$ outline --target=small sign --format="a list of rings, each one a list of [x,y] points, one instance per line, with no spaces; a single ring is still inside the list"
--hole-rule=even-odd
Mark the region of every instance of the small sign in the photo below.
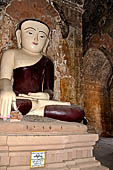
[[[42,167],[46,166],[45,165],[45,151],[34,151],[32,152],[31,153],[31,168]]]

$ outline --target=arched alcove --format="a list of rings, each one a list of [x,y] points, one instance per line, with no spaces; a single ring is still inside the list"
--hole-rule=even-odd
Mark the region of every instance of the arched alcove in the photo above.
[[[97,132],[101,134],[103,133],[110,132],[111,128],[110,123],[111,125],[111,107],[110,100],[108,83],[110,78],[112,74],[112,68],[109,62],[109,61],[103,52],[96,48],[90,48],[86,53],[84,57],[84,63],[83,61],[84,68],[83,66],[84,78],[84,85],[85,83],[84,90],[84,106],[86,111],[86,115],[89,121],[90,128],[94,128],[96,131]]]

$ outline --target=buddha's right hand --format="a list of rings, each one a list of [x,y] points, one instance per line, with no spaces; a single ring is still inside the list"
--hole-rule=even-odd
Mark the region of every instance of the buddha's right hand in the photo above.
[[[7,120],[5,119],[10,118],[11,109],[11,105],[13,105],[14,109],[17,110],[16,101],[16,97],[15,93],[11,90],[7,91],[3,90],[1,90],[0,95],[0,118],[4,119],[2,120]]]

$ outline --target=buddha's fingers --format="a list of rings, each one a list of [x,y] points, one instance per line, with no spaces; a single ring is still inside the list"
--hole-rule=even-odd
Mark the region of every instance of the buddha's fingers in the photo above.
[[[7,113],[7,118],[10,118],[11,109],[11,105],[12,101],[10,100],[8,100],[8,104]]]
[[[4,101],[3,116],[3,120],[6,120],[7,118],[8,105],[8,99]]]
[[[19,110],[18,109],[16,103],[16,96],[14,95],[13,97],[12,104],[15,111]]]
[[[5,100],[1,99],[1,111],[0,109],[1,114],[1,118],[5,117],[4,116],[4,108],[6,107],[5,104]]]

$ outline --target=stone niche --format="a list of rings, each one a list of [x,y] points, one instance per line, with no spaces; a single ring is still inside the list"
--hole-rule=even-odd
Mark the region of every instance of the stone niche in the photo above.
[[[89,42],[89,46],[87,51],[84,56],[83,62],[84,78],[84,104],[86,115],[89,121],[89,125],[90,129],[95,129],[95,131],[101,135],[106,136],[112,136],[113,134],[113,126],[112,128],[113,120],[113,105],[112,101],[113,97],[113,83],[112,78],[113,70],[112,72],[113,60],[113,55],[112,53],[113,39],[107,34],[104,33],[100,35],[98,34],[93,35]]]
[[[51,38],[50,45],[46,54],[53,60],[55,68],[55,73],[54,94],[54,98],[58,100],[66,101],[70,101],[72,103],[76,104],[83,105],[83,98],[81,86],[81,81],[82,81],[81,77],[82,49],[82,24],[83,2],[81,1],[75,2],[77,1],[61,1],[59,0],[55,1],[59,6],[64,13],[65,19],[68,24],[69,28],[69,32],[68,37],[64,39],[61,32],[66,30],[61,29],[60,25],[61,21],[58,12],[56,12],[55,8],[51,6],[49,1],[43,0],[11,0],[7,6],[1,11],[0,18],[0,47],[1,55],[7,48],[17,48],[16,43],[15,34],[15,30],[17,23],[26,18],[37,18],[44,21],[48,23],[51,29]]]

